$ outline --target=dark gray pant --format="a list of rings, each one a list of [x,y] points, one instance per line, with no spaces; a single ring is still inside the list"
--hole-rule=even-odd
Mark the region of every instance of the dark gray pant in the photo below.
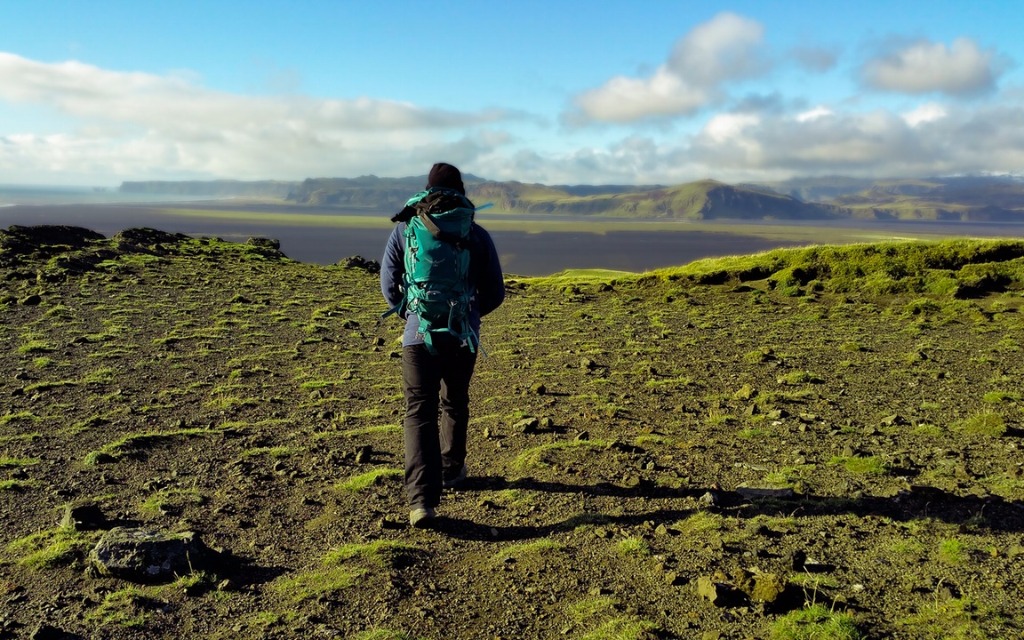
[[[431,354],[424,345],[407,346],[403,349],[402,366],[406,411],[404,420],[405,486],[410,505],[417,507],[434,508],[439,504],[442,488],[442,478],[457,475],[465,463],[469,407],[469,389],[477,354],[448,340],[437,340],[435,344],[438,354]]]

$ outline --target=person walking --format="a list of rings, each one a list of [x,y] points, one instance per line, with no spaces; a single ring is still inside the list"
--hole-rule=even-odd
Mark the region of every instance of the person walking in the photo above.
[[[405,405],[403,432],[405,459],[405,489],[410,506],[410,525],[422,528],[433,525],[443,488],[456,488],[466,477],[467,436],[469,417],[469,388],[476,361],[482,317],[498,308],[504,300],[505,290],[499,258],[490,234],[473,220],[474,205],[466,197],[461,171],[449,163],[436,163],[430,170],[425,191],[415,195],[392,220],[398,223],[389,236],[381,263],[380,284],[385,301],[406,321],[402,341],[402,376]],[[432,263],[462,263],[459,278],[466,280],[463,293],[451,294],[452,300],[443,301],[445,320],[431,320],[429,300],[442,296],[436,283],[425,293]],[[439,228],[449,208],[467,215],[462,223],[463,235]],[[448,251],[451,259],[424,258],[432,242],[440,251]]]

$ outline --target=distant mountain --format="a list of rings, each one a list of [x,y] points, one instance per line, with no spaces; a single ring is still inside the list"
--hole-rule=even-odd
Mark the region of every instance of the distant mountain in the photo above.
[[[851,216],[861,218],[916,220],[1016,222],[1024,222],[1024,181],[1007,177],[949,177],[917,180],[892,180],[876,181],[868,188],[856,193],[837,197],[832,203],[849,211]]]
[[[807,219],[832,218],[838,215],[833,207],[810,203],[766,189],[733,186],[712,180],[707,180],[675,186],[549,185],[489,181],[467,173],[464,178],[468,196],[478,204],[493,203],[496,211],[529,214],[568,215],[671,219]],[[398,211],[412,194],[423,189],[426,183],[426,176],[385,178],[369,175],[356,178],[312,178],[297,182],[184,181],[180,182],[124,182],[119,190],[130,193],[277,197],[292,203],[352,210]]]
[[[607,195],[630,192],[639,192],[666,188],[662,185],[556,185],[554,188],[562,190],[571,195],[578,196],[601,195]]]
[[[830,206],[807,202],[791,196],[730,185],[712,180],[704,180],[657,191],[649,192],[640,196],[637,211],[644,212],[644,204],[667,217],[702,220],[723,219],[821,219],[834,218],[841,215]]]
[[[427,182],[427,175],[396,178],[383,178],[371,175],[355,178],[310,178],[296,184],[287,195],[286,200],[297,203],[319,206],[329,206],[350,209],[370,209],[378,211],[396,211],[402,208],[413,194],[424,189]],[[488,182],[471,174],[463,174],[463,181],[469,192],[480,185]]]
[[[480,201],[494,201],[498,209],[523,213],[563,215],[587,215],[615,217],[704,220],[717,219],[808,219],[837,217],[832,207],[803,202],[794,198],[769,191],[736,187],[712,180],[705,180],[671,187],[613,187],[589,191],[578,187],[553,187],[533,184],[488,182],[471,189],[470,197]]]
[[[1024,222],[1024,179],[988,176],[890,180],[871,180],[836,176],[765,183],[729,185],[710,179],[673,186],[575,185],[551,185],[490,181],[466,173],[467,195],[478,204],[493,202],[495,211],[527,214],[697,220],[734,219],[772,219],[785,220],[853,218],[891,220],[976,221]],[[291,203],[351,210],[385,212],[398,211],[411,195],[425,188],[426,176],[385,178],[369,175],[356,178],[310,178],[300,182],[256,181],[125,182],[120,190],[128,193],[263,197],[278,198]]]
[[[308,179],[296,184],[286,199],[296,203],[347,208],[367,208],[388,210],[402,207],[411,195],[425,188],[427,175],[398,178],[381,178],[370,175],[351,179],[339,178],[324,178]],[[471,174],[464,174],[463,179],[469,197],[477,203],[492,202],[497,210],[522,213],[539,212],[551,212],[551,203],[573,198],[634,192],[653,187],[576,185],[572,186],[552,186],[514,182],[498,182],[485,180]]]

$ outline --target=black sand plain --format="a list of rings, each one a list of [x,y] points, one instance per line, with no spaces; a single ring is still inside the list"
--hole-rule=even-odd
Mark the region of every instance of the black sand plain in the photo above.
[[[500,216],[521,223],[523,230],[491,229],[506,272],[524,276],[548,275],[568,269],[608,269],[638,272],[685,264],[703,258],[750,254],[775,248],[807,244],[807,240],[767,239],[756,234],[759,223],[722,223],[720,232],[689,230],[684,222],[675,230],[644,231],[644,221],[630,221],[635,229],[605,233],[588,231],[586,226],[606,221],[581,218],[561,218],[578,224],[579,230],[534,232],[530,227],[535,218]],[[210,236],[241,242],[252,236],[279,239],[282,252],[296,261],[327,265],[355,255],[378,260],[390,230],[385,224],[379,228],[342,228],[290,225],[284,222],[221,220],[183,217],[161,211],[162,206],[119,204],[79,204],[75,205],[23,205],[0,208],[0,229],[12,224],[25,225],[58,224],[81,226],[111,236],[124,229],[147,227],[199,237]],[[794,229],[821,225],[832,241],[854,241],[866,231],[895,237],[920,235],[959,237],[1024,237],[1023,225],[929,223],[925,222],[896,223],[847,221],[828,223],[786,223]],[[285,214],[337,215],[339,210],[280,204],[227,204],[222,201],[173,203],[174,208]],[[357,215],[387,219],[391,213],[362,213]],[[486,228],[489,217],[482,213],[479,220]]]

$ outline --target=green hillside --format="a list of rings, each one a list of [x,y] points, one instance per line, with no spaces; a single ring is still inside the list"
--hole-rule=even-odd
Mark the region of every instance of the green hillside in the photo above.
[[[304,639],[554,638],[640,640],[679,638],[1011,638],[1024,636],[1024,586],[1019,581],[1024,504],[1020,443],[1024,428],[1024,242],[963,240],[808,247],[704,261],[644,274],[589,270],[545,278],[508,278],[506,303],[485,319],[473,385],[467,482],[443,495],[436,529],[411,529],[404,497],[400,322],[377,323],[383,307],[377,273],[359,260],[326,267],[289,260],[268,239],[236,244],[145,229],[129,229],[109,238],[75,227],[11,227],[0,236],[0,396],[0,600],[0,638]],[[111,562],[110,540],[128,538],[123,564]],[[147,542],[190,544],[174,559]]]
[[[287,195],[287,201],[318,206],[328,206],[357,209],[363,208],[382,209],[386,211],[399,210],[413,193],[423,188],[426,181],[426,177],[390,178],[379,178],[375,176],[364,176],[354,179],[332,178],[309,178],[294,186]]]
[[[671,187],[610,187],[552,186],[514,182],[494,182],[466,176],[467,195],[478,204],[493,203],[495,211],[508,213],[639,218],[707,220],[720,219],[818,219],[836,217],[834,208],[805,203],[788,196],[762,190],[736,187],[710,180]],[[401,207],[410,195],[424,186],[425,178],[385,179],[369,176],[356,179],[311,179],[294,188],[289,195],[289,200],[314,205],[388,210]]]
[[[732,186],[712,180],[707,180],[671,187],[649,187],[588,195],[572,195],[567,189],[515,183],[486,183],[472,187],[470,195],[478,201],[492,200],[500,210],[522,213],[574,216],[582,215],[650,219],[678,219],[701,220],[728,219],[817,219],[835,217],[837,213],[831,208],[805,203],[790,197],[766,191]]]

